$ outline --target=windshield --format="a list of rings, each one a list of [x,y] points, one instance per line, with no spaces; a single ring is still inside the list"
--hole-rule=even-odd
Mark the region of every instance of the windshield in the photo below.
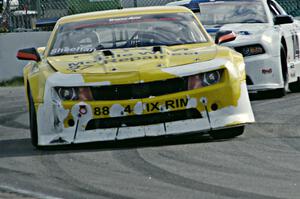
[[[267,23],[268,21],[266,13],[264,7],[263,3],[259,1],[228,1],[226,2],[220,2],[202,3],[198,6],[200,6],[200,13],[197,14],[204,25],[221,25],[235,23]]]
[[[189,44],[207,42],[205,35],[202,32],[198,22],[192,14],[188,13],[177,13],[173,14],[162,14],[148,15],[130,16],[119,18],[110,18],[70,23],[62,25],[58,30],[50,52],[50,56],[71,54],[86,53],[96,50],[109,49],[143,47],[152,46]]]

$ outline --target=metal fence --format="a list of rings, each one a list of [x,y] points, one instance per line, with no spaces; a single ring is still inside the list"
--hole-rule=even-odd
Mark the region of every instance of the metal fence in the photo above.
[[[294,16],[300,16],[300,0],[277,0],[286,11],[290,14]]]
[[[133,7],[140,7],[151,6],[155,6],[164,5],[170,2],[176,1],[174,0],[121,0],[122,7],[126,8]]]
[[[42,20],[48,20],[52,19],[54,21],[63,16],[74,14],[94,11],[115,9],[133,7],[156,6],[160,5],[164,5],[175,0],[5,0],[7,5],[4,11],[2,17],[0,14],[0,31],[22,31],[36,29],[35,24]],[[289,14],[296,16],[300,16],[300,0],[278,0],[279,3],[286,9]],[[10,9],[10,4],[13,9]]]

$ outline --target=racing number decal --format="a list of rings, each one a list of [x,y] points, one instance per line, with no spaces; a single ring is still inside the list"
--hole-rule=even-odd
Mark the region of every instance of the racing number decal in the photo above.
[[[300,48],[299,41],[299,37],[296,31],[294,32],[293,30],[292,35],[293,46],[294,52],[294,60],[296,60],[300,58]]]
[[[147,113],[151,113],[160,112],[166,110],[170,110],[186,108],[188,106],[189,100],[188,98],[179,98],[181,99],[177,99],[167,100],[163,102],[151,102],[144,104],[145,106],[145,110]],[[102,106],[100,107],[95,107],[94,110],[94,115],[99,116],[105,116],[110,115],[110,107],[106,106]],[[128,115],[124,113],[126,113],[130,114],[135,111],[134,110],[129,104],[122,109],[121,115]]]
[[[99,116],[103,115],[104,116],[110,115],[110,108],[108,106],[105,106],[101,107],[95,107],[94,110],[94,115]],[[129,114],[133,112],[133,110],[130,105],[127,105],[124,109],[124,113],[128,113]]]
[[[105,106],[103,107],[98,107],[94,108],[94,115],[100,116],[101,115],[109,115],[110,111],[109,112],[109,107]]]
[[[129,105],[125,107],[124,112],[130,113],[129,114],[133,112],[133,111],[130,106],[131,105]]]

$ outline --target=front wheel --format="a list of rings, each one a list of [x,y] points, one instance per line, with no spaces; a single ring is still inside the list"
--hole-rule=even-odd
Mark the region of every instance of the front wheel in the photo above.
[[[228,139],[233,138],[239,136],[243,134],[245,129],[245,126],[238,126],[240,127],[236,127],[222,130],[212,131],[210,134],[210,136],[214,139]]]
[[[281,46],[280,53],[281,68],[282,70],[282,76],[284,85],[283,88],[275,89],[273,92],[273,97],[279,98],[283,97],[287,94],[288,86],[288,72],[287,67],[288,69],[287,58],[287,54],[285,49],[282,44]]]
[[[33,146],[37,148],[38,146],[38,137],[37,122],[36,113],[34,103],[30,90],[28,91],[29,107],[29,114],[30,126],[31,138],[31,142]],[[29,87],[28,89],[30,89]]]
[[[276,98],[280,98],[285,96],[287,94],[286,89],[286,85],[284,88],[274,89],[276,90],[270,91],[272,93],[272,97]]]
[[[300,92],[300,79],[298,78],[299,79],[295,82],[293,82],[289,84],[289,88],[291,92]]]

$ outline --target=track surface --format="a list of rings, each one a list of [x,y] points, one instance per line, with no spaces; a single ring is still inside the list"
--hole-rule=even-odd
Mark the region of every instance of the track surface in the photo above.
[[[223,198],[242,198],[257,199],[280,198],[300,198],[300,94],[289,94],[286,98],[252,101],[257,123],[247,127],[244,135],[235,139],[220,141],[213,141],[206,137],[196,135],[192,136],[134,140],[129,142],[107,143],[100,143],[64,149],[41,151],[34,149],[30,144],[27,115],[23,88],[0,88],[0,198],[50,198],[118,198],[122,199],[141,198],[172,198],[176,199],[189,198]]]

